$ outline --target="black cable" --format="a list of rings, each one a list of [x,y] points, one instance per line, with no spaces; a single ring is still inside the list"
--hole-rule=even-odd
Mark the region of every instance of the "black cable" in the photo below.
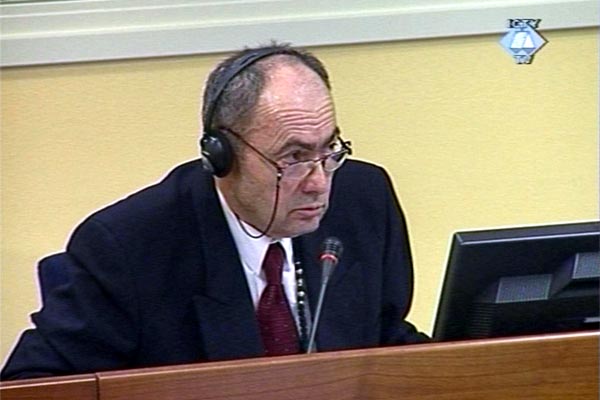
[[[275,200],[272,214],[265,230],[261,232],[258,236],[254,235],[247,231],[247,230],[239,217],[237,213],[233,212],[241,228],[246,235],[254,239],[259,239],[266,235],[271,228],[274,222],[278,207],[280,183],[282,177],[282,173],[278,171],[277,178],[276,187]]]

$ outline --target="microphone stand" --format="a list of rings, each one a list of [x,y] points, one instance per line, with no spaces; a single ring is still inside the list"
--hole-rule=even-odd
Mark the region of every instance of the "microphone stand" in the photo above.
[[[317,329],[319,321],[325,293],[328,283],[330,274],[326,272],[324,268],[323,274],[318,301],[314,318],[313,319],[313,324],[311,327],[310,337],[307,349],[307,355],[315,351],[315,342]]]
[[[315,351],[316,334],[328,282],[334,268],[337,264],[341,255],[343,248],[341,242],[336,237],[330,237],[325,240],[324,244],[323,252],[320,257],[322,264],[322,273],[321,286],[312,327],[311,328],[310,336],[307,349],[307,355]]]

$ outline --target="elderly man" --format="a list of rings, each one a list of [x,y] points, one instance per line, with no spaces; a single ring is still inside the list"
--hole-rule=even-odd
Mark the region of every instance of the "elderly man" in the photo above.
[[[328,75],[321,62],[309,53],[280,44],[241,51],[225,60],[210,74],[205,89],[203,113],[202,159],[176,167],[164,180],[92,215],[77,228],[68,244],[64,260],[70,276],[68,282],[53,289],[40,312],[32,315],[36,327],[24,333],[1,374],[4,379],[70,374],[107,370],[300,353],[306,350],[320,289],[321,272],[319,258],[322,243],[331,236],[338,237],[345,249],[331,277],[316,334],[316,347],[322,351],[414,343],[428,339],[405,320],[412,296],[412,263],[404,219],[387,175],[378,167],[358,161],[345,161],[351,150],[337,126]]]

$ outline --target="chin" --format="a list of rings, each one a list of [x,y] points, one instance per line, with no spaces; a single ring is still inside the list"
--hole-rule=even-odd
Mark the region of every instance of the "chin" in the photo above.
[[[278,238],[285,237],[293,238],[316,231],[319,227],[320,223],[320,219],[315,222],[311,222],[309,223],[305,222],[299,223],[299,222],[287,224],[284,229],[279,229],[273,232],[270,236]]]

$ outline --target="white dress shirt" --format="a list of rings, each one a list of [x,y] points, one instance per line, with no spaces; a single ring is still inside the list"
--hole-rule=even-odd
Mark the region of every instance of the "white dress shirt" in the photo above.
[[[245,229],[252,235],[257,236],[261,233],[251,226],[240,220],[236,216],[230,208],[220,190],[217,187],[217,193],[227,221],[229,229],[233,236],[244,271],[249,289],[255,309],[257,309],[261,294],[267,283],[265,275],[262,269],[262,262],[271,243],[279,242],[282,246],[285,252],[285,256],[282,277],[282,281],[287,299],[296,322],[297,327],[299,326],[295,269],[293,258],[293,250],[291,238],[286,238],[275,240],[265,235],[256,239],[248,236],[239,224],[243,224]]]

